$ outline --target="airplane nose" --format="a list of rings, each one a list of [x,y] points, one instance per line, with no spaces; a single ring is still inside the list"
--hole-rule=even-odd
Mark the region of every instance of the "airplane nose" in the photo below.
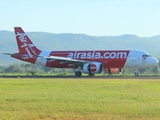
[[[158,59],[154,58],[153,58],[152,62],[154,63],[152,64],[158,65],[159,63]]]

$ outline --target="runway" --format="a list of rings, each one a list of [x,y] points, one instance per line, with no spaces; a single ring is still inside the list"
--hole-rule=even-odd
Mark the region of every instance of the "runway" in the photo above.
[[[38,75],[32,76],[28,76],[22,75],[24,76],[20,75],[14,75],[10,76],[4,75],[2,76],[0,76],[0,78],[60,78],[64,79],[62,78],[67,79],[71,78],[74,79],[92,79],[90,78],[95,79],[160,79],[160,76],[158,75],[146,76],[148,75],[142,75],[137,77],[133,76],[116,76],[112,75],[100,76],[83,76],[79,77],[73,76],[42,76]]]

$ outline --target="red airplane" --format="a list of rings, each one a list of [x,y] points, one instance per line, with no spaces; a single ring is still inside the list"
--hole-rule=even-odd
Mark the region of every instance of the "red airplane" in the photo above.
[[[149,53],[143,51],[137,50],[85,50],[81,51],[77,50],[73,51],[47,51],[39,50],[32,42],[27,35],[22,29],[21,27],[15,27],[15,33],[18,46],[19,52],[14,54],[6,53],[4,54],[10,55],[14,58],[27,62],[34,64],[43,65],[48,67],[61,68],[74,68],[78,70],[75,72],[75,76],[81,76],[82,74],[81,70],[82,71],[90,76],[94,76],[96,74],[102,73],[102,72],[110,74],[117,74],[121,73],[123,68],[134,68],[135,70],[135,76],[138,76],[137,68],[142,68],[146,67],[157,66],[158,64],[158,60],[150,55]]]

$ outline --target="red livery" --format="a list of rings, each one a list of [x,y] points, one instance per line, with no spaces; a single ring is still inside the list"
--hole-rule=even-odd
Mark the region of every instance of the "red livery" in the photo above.
[[[149,53],[143,51],[137,50],[89,50],[77,51],[79,50],[73,51],[47,51],[39,50],[32,42],[23,30],[19,27],[15,27],[15,33],[18,46],[19,52],[14,54],[6,53],[4,54],[10,55],[14,58],[27,62],[29,62],[35,64],[58,68],[74,68],[78,70],[75,73],[76,76],[80,76],[82,75],[82,71],[85,73],[89,74],[89,76],[93,76],[94,74],[103,73],[101,72],[112,74],[116,74],[121,73],[124,67],[129,68],[139,68],[146,67],[157,66],[158,62],[158,60],[150,55]],[[136,70],[135,72],[135,76],[139,76]]]

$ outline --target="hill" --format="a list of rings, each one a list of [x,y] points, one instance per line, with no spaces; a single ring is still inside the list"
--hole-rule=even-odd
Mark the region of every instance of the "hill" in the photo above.
[[[160,44],[159,39],[160,41],[160,35],[156,36],[148,37],[139,37],[134,35],[130,35],[112,36],[91,36],[83,34],[68,34],[70,33],[64,34],[59,34],[40,32],[28,32],[27,34],[33,42],[39,49],[48,50],[96,50],[115,49],[132,49],[143,50],[148,52],[153,56],[159,58],[160,56]],[[5,52],[9,53],[13,53],[18,51],[16,42],[14,32],[8,31],[0,31],[0,53],[5,53]],[[18,61],[11,58],[2,54],[0,54],[0,65],[4,65],[13,63],[14,62],[18,62]]]

